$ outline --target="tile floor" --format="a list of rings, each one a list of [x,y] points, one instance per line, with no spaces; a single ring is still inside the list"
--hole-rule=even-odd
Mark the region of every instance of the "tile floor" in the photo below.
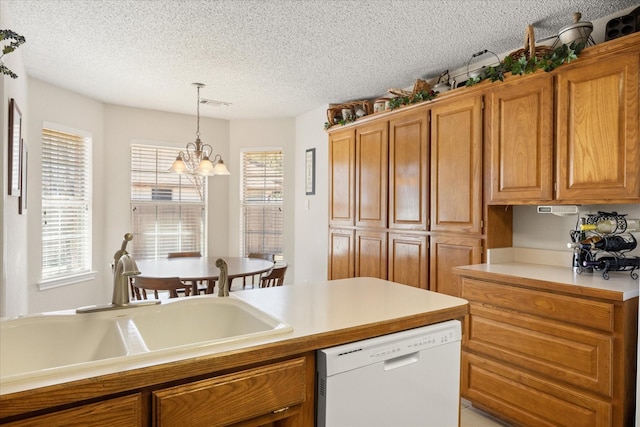
[[[509,424],[495,418],[473,407],[469,402],[462,398],[461,405],[460,427],[509,427]]]

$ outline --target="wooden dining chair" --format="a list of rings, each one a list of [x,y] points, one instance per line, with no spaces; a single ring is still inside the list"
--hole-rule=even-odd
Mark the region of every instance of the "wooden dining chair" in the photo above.
[[[137,276],[132,279],[132,285],[136,291],[133,296],[138,300],[142,299],[147,300],[147,291],[153,291],[155,299],[159,299],[159,291],[169,291],[169,298],[177,298],[179,295],[178,291],[183,291],[185,296],[189,296],[191,293],[191,286],[186,286],[178,277],[156,278],[137,277]]]
[[[270,273],[261,277],[260,282],[260,288],[269,287],[282,286],[284,282],[284,279],[287,268],[286,264],[281,266],[277,265],[272,269]]]
[[[200,294],[201,293],[209,293],[209,289],[211,289],[211,293],[216,282],[210,283],[207,281],[191,281],[190,283],[192,287],[194,293]],[[184,252],[171,252],[167,254],[167,258],[174,258],[197,257],[202,257],[201,251],[186,251]]]
[[[171,252],[167,254],[167,258],[192,257],[200,257],[202,256],[201,252],[197,251],[193,251],[195,252]]]
[[[275,263],[275,255],[270,253],[259,253],[251,252],[253,253],[249,253],[248,258],[260,259],[264,259]],[[256,278],[261,278],[262,274],[258,274],[260,275],[252,275],[251,278],[251,282],[252,288],[255,286]],[[247,282],[247,276],[243,277],[243,290],[246,286]]]

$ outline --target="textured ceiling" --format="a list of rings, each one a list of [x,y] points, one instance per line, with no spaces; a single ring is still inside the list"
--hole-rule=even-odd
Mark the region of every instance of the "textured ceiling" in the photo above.
[[[399,88],[412,86],[415,79],[436,77],[445,69],[455,70],[465,66],[473,53],[485,49],[499,53],[522,48],[526,24],[533,23],[537,40],[553,35],[570,23],[573,12],[580,11],[584,21],[620,15],[620,11],[640,5],[638,0],[333,0],[201,0],[1,0],[6,3],[12,30],[26,37],[27,41],[20,49],[29,76],[109,103],[195,115],[196,91],[191,82],[206,83],[200,97],[231,102],[231,107],[202,106],[200,115],[227,119],[292,117],[326,104],[378,97],[391,87]]]

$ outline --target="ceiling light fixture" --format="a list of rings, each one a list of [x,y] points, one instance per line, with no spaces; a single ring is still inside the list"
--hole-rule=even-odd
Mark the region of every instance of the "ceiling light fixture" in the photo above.
[[[200,138],[199,121],[200,123],[200,89],[206,85],[199,83],[193,83],[197,88],[197,123],[196,138],[195,142],[187,142],[185,151],[181,151],[176,158],[169,170],[170,172],[181,174],[188,173],[207,176],[214,175],[231,175],[223,161],[220,154],[216,154],[213,163],[210,159],[212,152],[212,146],[208,144],[203,144]]]

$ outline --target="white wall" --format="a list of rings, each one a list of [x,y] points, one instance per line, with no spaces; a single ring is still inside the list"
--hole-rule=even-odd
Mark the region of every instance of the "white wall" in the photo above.
[[[310,283],[327,280],[328,267],[328,135],[323,128],[323,124],[326,120],[326,111],[329,106],[321,106],[314,110],[298,116],[295,122],[295,139],[296,143],[295,164],[295,220],[294,245],[296,249],[296,268],[293,280],[297,284]],[[305,153],[308,148],[316,148],[316,168],[315,195],[305,195]]]
[[[103,104],[90,98],[51,85],[35,79],[29,78],[29,118],[27,122],[31,137],[29,141],[28,211],[29,225],[27,235],[29,250],[29,270],[27,288],[29,313],[72,308],[110,301],[110,290],[102,280],[105,267],[104,236],[104,200],[102,196],[105,182],[104,164],[103,119]],[[40,290],[38,283],[41,279],[41,207],[41,187],[42,153],[41,134],[44,122],[48,122],[92,134],[92,192],[93,196],[92,211],[93,230],[92,235],[92,266],[97,274],[95,280],[90,280],[55,288]]]
[[[28,80],[19,49],[3,57],[4,64],[20,77],[13,79],[0,73],[1,102],[0,109],[1,122],[0,126],[2,157],[2,169],[0,174],[2,209],[0,209],[0,232],[2,239],[2,244],[0,248],[0,261],[2,268],[0,287],[0,316],[14,316],[26,313],[28,309],[28,300],[26,292],[29,266],[28,257],[29,249],[26,237],[27,233],[27,215],[19,215],[18,210],[19,197],[8,195],[8,110],[10,98],[14,98],[21,111],[23,120],[22,133],[24,141],[30,141],[29,131],[25,124],[29,116],[28,93]],[[0,28],[13,28],[5,3],[0,1]]]
[[[558,216],[550,214],[538,214],[535,206],[514,206],[513,235],[513,247],[520,247],[572,252],[567,246],[570,241],[569,232],[575,228],[578,219],[578,215],[564,216]],[[640,204],[623,204],[621,205],[587,205],[579,206],[579,216],[584,216],[602,211],[611,212],[615,211],[621,214],[627,214],[627,218],[634,219],[640,218]],[[640,247],[634,250],[630,254],[640,256]],[[634,233],[635,237],[640,241],[640,233]]]
[[[228,202],[229,221],[223,225],[228,227],[229,256],[237,256],[241,255],[240,234],[240,224],[241,218],[240,203],[240,158],[242,150],[254,148],[282,147],[284,151],[284,178],[285,182],[284,195],[284,258],[288,265],[285,283],[290,284],[295,273],[296,267],[296,254],[294,248],[294,208],[296,195],[295,180],[294,176],[297,149],[295,141],[294,119],[290,118],[275,119],[235,120],[230,122],[230,154],[229,159],[224,161],[230,169],[229,184],[230,188]]]

